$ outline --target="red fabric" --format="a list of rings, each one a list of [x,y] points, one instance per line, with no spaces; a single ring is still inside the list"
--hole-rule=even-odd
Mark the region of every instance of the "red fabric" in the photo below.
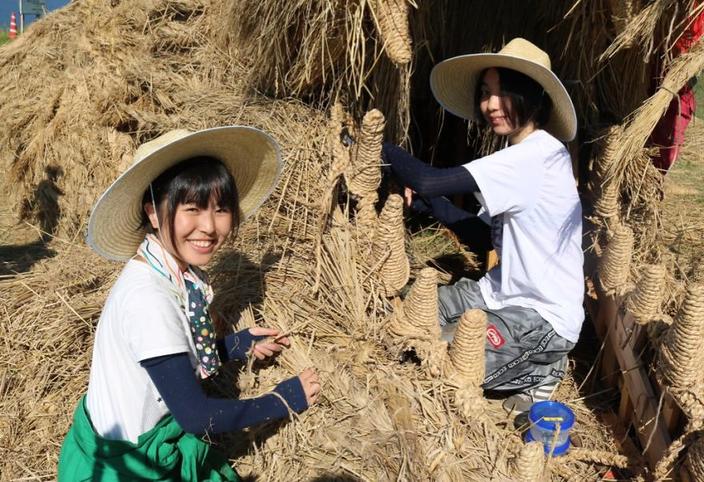
[[[679,97],[673,98],[666,112],[660,120],[651,135],[651,144],[660,147],[660,151],[659,156],[653,158],[654,166],[666,172],[673,165],[678,155],[680,148],[684,141],[684,137],[685,131],[694,114],[696,107],[695,97],[691,87],[688,85],[679,91]]]
[[[666,173],[674,163],[679,153],[680,148],[684,141],[685,131],[694,114],[696,107],[695,96],[689,83],[680,90],[677,97],[673,98],[666,112],[660,120],[651,134],[650,141],[651,145],[660,147],[659,155],[653,158],[653,164]],[[674,55],[677,56],[688,51],[697,40],[704,35],[704,9],[695,17],[690,19],[689,25],[674,45]]]
[[[677,41],[674,47],[675,55],[681,54],[689,50],[694,43],[704,34],[704,9],[697,16],[696,18],[690,19],[691,23],[681,36]]]

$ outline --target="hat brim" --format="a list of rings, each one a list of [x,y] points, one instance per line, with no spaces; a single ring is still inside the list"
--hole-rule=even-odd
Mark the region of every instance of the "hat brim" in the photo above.
[[[542,86],[550,97],[553,105],[549,121],[543,128],[562,141],[571,141],[576,137],[577,121],[573,103],[563,84],[552,71],[539,64],[526,59],[509,55],[492,53],[470,54],[450,58],[436,65],[430,74],[430,86],[434,96],[443,108],[455,115],[470,120],[476,120],[475,105],[475,92],[480,73],[485,69],[495,67],[503,67],[518,71],[532,78]]]
[[[100,255],[110,260],[125,261],[134,256],[145,235],[142,225],[142,199],[151,182],[167,169],[180,162],[194,157],[207,156],[220,160],[232,174],[236,184],[239,197],[239,206],[244,218],[251,216],[272,193],[281,172],[281,156],[279,147],[272,137],[258,129],[245,126],[228,126],[201,130],[180,138],[156,150],[134,164],[116,179],[98,200],[92,211],[88,224],[87,243]]]

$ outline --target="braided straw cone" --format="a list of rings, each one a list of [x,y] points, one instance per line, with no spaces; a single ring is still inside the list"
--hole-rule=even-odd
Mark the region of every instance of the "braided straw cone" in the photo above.
[[[704,436],[702,436],[690,446],[686,457],[685,464],[691,474],[693,482],[704,482]]]
[[[345,120],[346,113],[341,103],[336,102],[331,110],[330,117],[328,124],[328,142],[332,155],[332,161],[330,175],[332,179],[336,178],[347,169],[350,163],[350,149],[345,146],[341,141],[340,136]]]
[[[543,482],[542,476],[545,463],[544,447],[540,442],[534,441],[522,446],[518,455],[510,465],[510,471],[512,476],[511,480],[518,482]]]
[[[609,219],[617,217],[619,213],[619,191],[617,182],[613,180],[608,180],[602,185],[602,189],[600,195],[596,201],[595,206],[595,212],[600,216],[604,218]]]
[[[661,361],[660,366],[661,374],[674,390],[685,390],[702,382],[700,373],[704,358],[704,284],[695,284],[688,287],[684,301],[671,327],[665,336],[660,355]]]
[[[596,168],[596,172],[598,180],[603,182],[610,178],[616,163],[617,148],[617,144],[623,134],[623,128],[619,125],[615,125],[608,128],[605,133],[601,138],[598,144],[600,151]]]
[[[377,23],[377,27],[384,43],[385,52],[391,61],[397,65],[404,65],[409,63],[412,57],[412,48],[408,17],[409,11],[409,6],[406,0],[373,0],[373,7]]]
[[[487,317],[484,311],[477,309],[472,309],[467,311],[460,317],[458,328],[450,348],[449,356],[457,376],[468,386],[479,388],[484,380],[485,370],[485,343],[487,324]]]
[[[410,264],[405,251],[405,228],[403,222],[403,199],[398,194],[392,194],[388,198],[379,217],[372,247],[372,260],[374,265],[380,262],[379,274],[386,296],[394,296],[407,284],[410,274]]]
[[[431,338],[439,339],[441,335],[438,313],[437,271],[432,268],[428,267],[422,269],[419,274],[403,304],[403,311],[407,321],[422,330],[426,331]]]
[[[371,196],[376,200],[377,192],[381,179],[381,154],[385,124],[385,117],[378,109],[373,109],[364,115],[358,141],[355,147],[352,161],[345,173],[346,182],[350,192],[355,196],[359,198]]]
[[[609,241],[600,260],[599,273],[601,285],[607,295],[615,294],[617,295],[622,294],[626,289],[630,271],[630,265],[634,241],[633,231],[629,228],[617,223],[612,237]]]
[[[362,198],[358,203],[355,218],[355,224],[361,231],[369,236],[373,236],[374,230],[377,224],[378,218],[376,210],[376,196]]]
[[[660,313],[660,308],[664,295],[666,267],[660,263],[655,265],[647,265],[643,268],[643,272],[634,292],[627,299],[627,308],[633,315],[636,320],[639,324],[646,324],[655,319]]]

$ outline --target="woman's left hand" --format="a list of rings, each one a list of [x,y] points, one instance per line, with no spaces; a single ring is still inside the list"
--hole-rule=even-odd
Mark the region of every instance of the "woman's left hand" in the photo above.
[[[276,329],[260,327],[249,328],[250,334],[254,336],[265,336],[269,338],[258,342],[254,344],[250,352],[259,360],[263,360],[276,354],[282,351],[284,347],[290,347],[290,342],[287,336],[282,336],[280,330]]]

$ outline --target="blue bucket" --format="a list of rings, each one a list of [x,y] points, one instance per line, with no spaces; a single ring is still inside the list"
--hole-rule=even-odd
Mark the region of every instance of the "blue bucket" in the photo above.
[[[557,456],[566,453],[570,446],[570,430],[574,427],[575,416],[572,410],[563,403],[551,401],[541,401],[533,404],[529,411],[530,428],[525,437],[525,441],[537,441],[543,444],[545,453]]]

